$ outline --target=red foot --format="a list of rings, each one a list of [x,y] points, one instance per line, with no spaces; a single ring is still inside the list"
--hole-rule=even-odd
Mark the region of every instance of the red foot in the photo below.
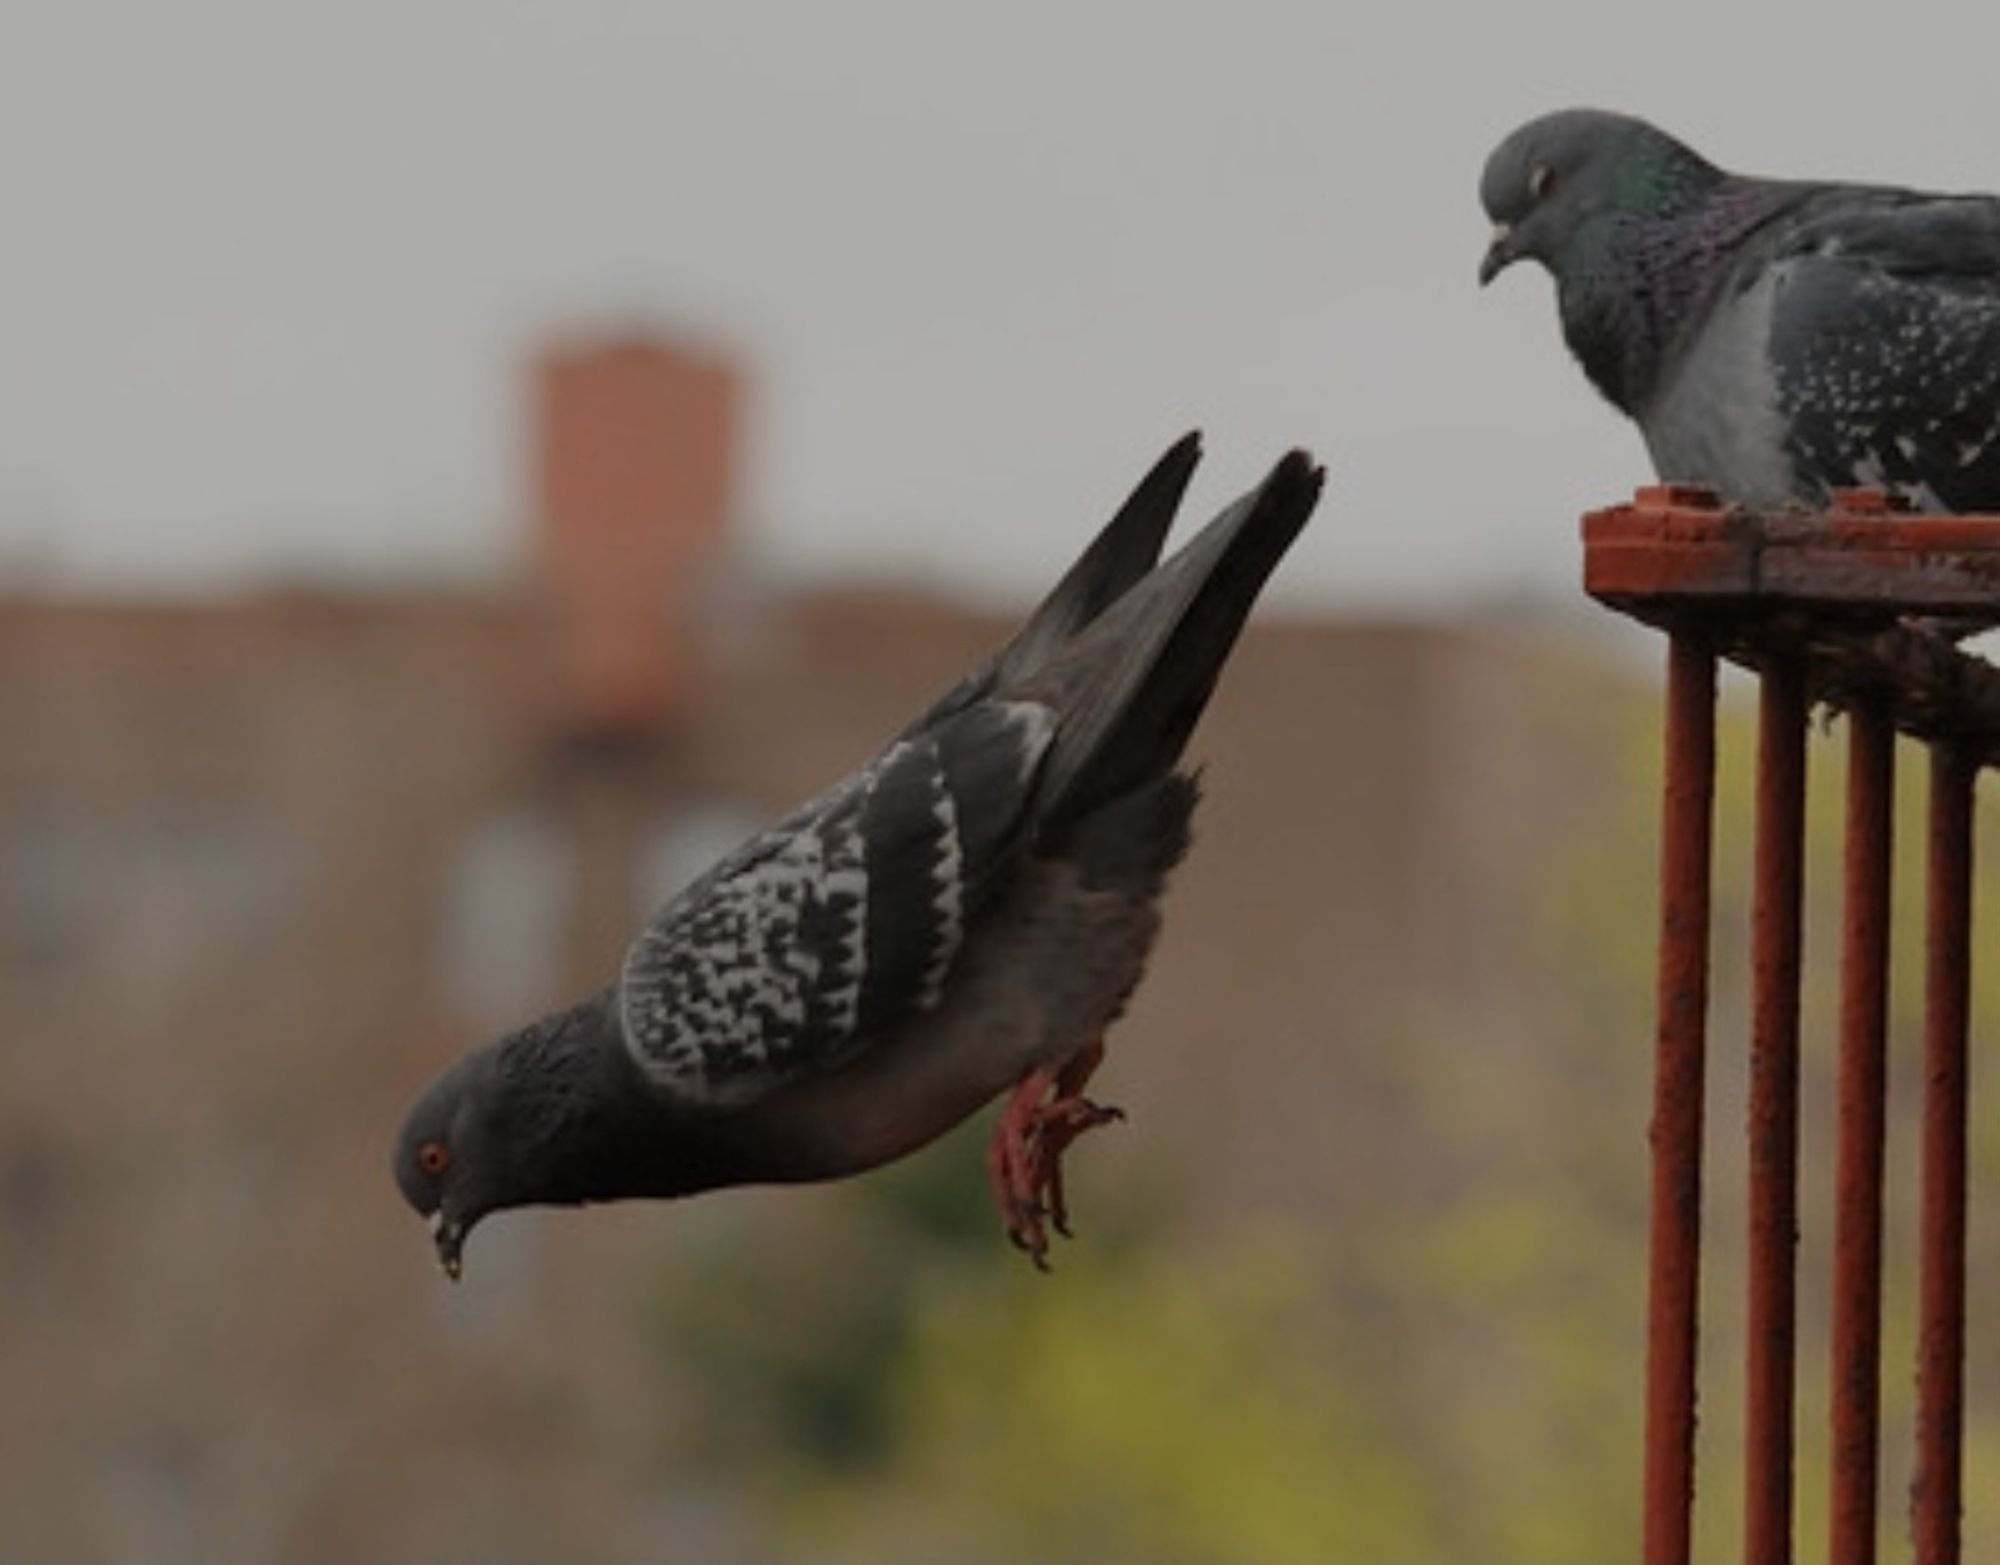
[[[1025,1075],[1010,1095],[994,1127],[987,1154],[987,1171],[994,1199],[1010,1238],[1041,1269],[1047,1269],[1048,1229],[1069,1236],[1061,1161],[1065,1149],[1085,1131],[1124,1117],[1121,1110],[1082,1097],[1082,1089],[1104,1056],[1104,1045],[1099,1041],[1086,1045],[1056,1069],[1041,1066]]]

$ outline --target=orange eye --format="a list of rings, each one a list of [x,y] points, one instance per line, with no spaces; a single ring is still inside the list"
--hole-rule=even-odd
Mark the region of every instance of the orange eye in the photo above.
[[[442,1141],[430,1140],[421,1144],[416,1155],[419,1167],[426,1174],[434,1177],[442,1174],[450,1163],[450,1150]]]
[[[1547,165],[1536,165],[1531,172],[1528,184],[1528,191],[1531,199],[1539,201],[1545,197],[1553,190],[1555,181],[1554,171]]]

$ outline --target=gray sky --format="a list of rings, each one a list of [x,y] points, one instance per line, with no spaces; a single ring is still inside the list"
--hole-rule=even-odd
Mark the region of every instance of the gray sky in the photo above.
[[[1729,167],[1969,188],[2000,188],[1993,6],[1517,3],[1449,6],[853,3],[806,5],[358,0],[308,9],[242,0],[91,7],[11,3],[0,38],[0,573],[173,587],[260,573],[502,570],[522,524],[520,362],[551,326],[637,321],[679,323],[733,346],[753,367],[747,544],[759,567],[794,578],[883,572],[1009,595],[1045,582],[1167,440],[1197,423],[1210,435],[1197,506],[1218,503],[1290,443],[1311,444],[1332,467],[1331,504],[1280,579],[1290,601],[1419,607],[1570,589],[1576,513],[1646,477],[1637,437],[1590,393],[1558,342],[1547,280],[1522,269],[1482,296],[1472,278],[1486,228],[1473,189],[1490,144],[1529,114],[1579,101],[1646,113]]]

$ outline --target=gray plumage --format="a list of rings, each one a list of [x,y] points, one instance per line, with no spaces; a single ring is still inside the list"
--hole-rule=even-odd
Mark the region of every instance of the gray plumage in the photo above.
[[[1727,173],[1645,121],[1600,111],[1568,110],[1534,120],[1507,136],[1486,163],[1479,194],[1496,231],[1479,273],[1484,283],[1518,258],[1539,260],[1554,276],[1564,337],[1594,385],[1638,424],[1660,477],[1709,485],[1729,499],[1762,506],[1823,505],[1832,487],[1879,484],[1924,510],[2000,510],[2000,199],[1868,185],[1761,179]]]
[[[1260,588],[1315,507],[1323,475],[1297,451],[1165,564],[1160,548],[1199,454],[1193,435],[1171,449],[1009,644],[945,693],[865,765],[737,849],[659,910],[633,940],[616,979],[598,994],[463,1057],[420,1095],[397,1139],[393,1168],[406,1199],[433,1222],[439,1257],[455,1276],[463,1238],[485,1213],[515,1205],[677,1196],[728,1184],[834,1178],[898,1158],[949,1129],[1005,1089],[1090,1047],[1122,1009],[1147,960],[1167,874],[1185,850],[1196,786],[1174,767]]]

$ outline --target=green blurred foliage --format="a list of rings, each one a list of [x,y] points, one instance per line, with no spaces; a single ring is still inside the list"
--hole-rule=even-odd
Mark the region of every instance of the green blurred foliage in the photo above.
[[[788,1508],[788,1534],[803,1554],[975,1558],[1379,1558],[1416,1539],[1434,1546],[1421,1494],[1354,1386],[1387,1366],[1371,1365],[1368,1341],[1318,1308],[1307,1258],[1295,1235],[1276,1230],[1242,1239],[1223,1254],[1184,1254],[1159,1246],[1123,1255],[1092,1248],[1066,1257],[1059,1279],[973,1267],[935,1278],[891,1391],[899,1438],[889,1460],[861,1485],[803,1473]]]

